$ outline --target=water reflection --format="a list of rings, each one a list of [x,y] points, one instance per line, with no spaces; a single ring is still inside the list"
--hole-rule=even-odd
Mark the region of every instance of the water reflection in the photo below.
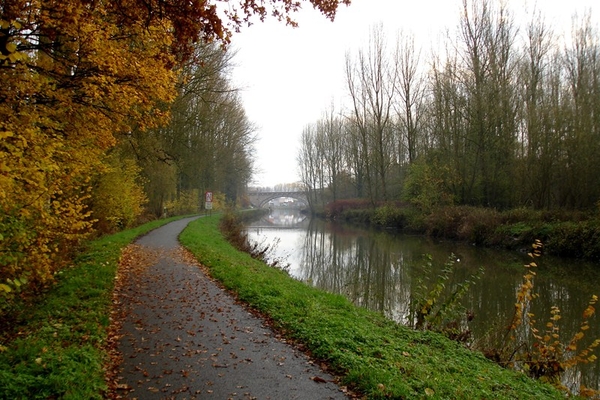
[[[390,318],[401,323],[407,323],[412,298],[421,280],[434,281],[451,253],[457,258],[455,273],[446,284],[449,290],[477,273],[480,267],[484,267],[484,275],[469,291],[462,304],[476,316],[469,326],[476,341],[482,341],[494,332],[503,334],[514,312],[515,295],[521,284],[526,269],[522,266],[530,261],[526,254],[478,248],[454,242],[437,242],[418,236],[394,235],[385,232],[361,229],[320,221],[303,219],[298,216],[288,217],[284,211],[282,221],[299,220],[293,229],[290,224],[279,224],[263,221],[248,226],[249,236],[255,240],[279,237],[278,257],[285,256],[292,276],[324,290],[345,295],[357,305],[381,312]],[[535,290],[539,295],[528,312],[534,313],[538,320],[538,329],[543,332],[552,306],[558,306],[561,311],[560,329],[562,341],[566,342],[579,330],[582,314],[592,294],[600,293],[597,283],[600,277],[600,266],[562,260],[544,256],[540,261],[535,282]],[[596,362],[566,373],[563,383],[573,389],[579,388],[579,382],[590,388],[600,388],[600,363]],[[586,336],[578,348],[583,349],[595,338],[600,337],[600,326],[596,317],[592,317]],[[530,337],[530,326],[522,325],[517,333],[517,343]],[[432,273],[424,275],[424,253],[433,257]]]
[[[338,226],[330,226],[329,232],[315,223],[311,223],[307,230],[302,246],[305,250],[300,254],[300,259],[296,261],[299,267],[296,276],[320,288],[331,292],[344,294],[357,305],[382,312],[394,319],[403,322],[408,315],[411,281],[408,269],[403,268],[404,261],[401,253],[394,251],[392,239],[387,235],[355,235]]]
[[[263,217],[258,221],[254,222],[251,226],[256,228],[259,227],[276,227],[283,228],[281,227],[296,228],[307,228],[309,220],[306,214],[297,208],[277,207],[271,207],[269,210],[269,214]]]

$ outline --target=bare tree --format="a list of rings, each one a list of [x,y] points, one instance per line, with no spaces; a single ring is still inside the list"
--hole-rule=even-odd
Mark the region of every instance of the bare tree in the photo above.
[[[579,208],[586,208],[594,205],[600,196],[600,186],[597,179],[600,169],[598,161],[600,153],[600,38],[597,31],[592,24],[588,13],[581,23],[573,27],[573,42],[571,48],[565,51],[566,80],[568,85],[568,96],[571,101],[567,105],[569,113],[572,119],[572,123],[567,131],[564,144],[568,152],[565,162],[565,188],[562,194],[561,205]]]
[[[519,200],[526,204],[531,204],[537,208],[549,207],[551,203],[554,172],[558,158],[555,152],[557,148],[557,135],[552,125],[550,96],[556,92],[551,89],[551,83],[553,55],[557,52],[554,48],[555,37],[540,14],[536,12],[526,28],[525,42],[519,77],[522,104],[520,120],[521,124],[519,140],[521,147],[516,156],[523,160],[523,168],[519,171],[522,193]]]
[[[327,187],[332,196],[332,200],[337,201],[341,184],[340,179],[344,163],[344,148],[343,125],[343,118],[337,113],[332,105],[330,110],[326,112],[318,124],[317,130],[323,137],[324,144],[323,155],[323,162],[326,169],[327,167]]]
[[[515,37],[516,33],[511,16],[505,6],[501,5],[496,11],[487,0],[479,2],[463,0],[463,13],[460,25],[460,37],[462,48],[458,49],[464,63],[460,77],[462,87],[468,100],[465,114],[467,125],[466,142],[468,165],[464,178],[465,190],[464,202],[480,205],[506,207],[511,203],[509,186],[513,183],[511,168],[514,164],[514,159],[516,140],[516,106],[514,72],[516,66],[514,48]]]
[[[422,122],[425,90],[425,80],[421,68],[420,50],[415,49],[414,36],[402,36],[399,36],[394,56],[398,79],[396,91],[399,100],[393,104],[398,117],[400,138],[398,138],[400,162],[405,159],[412,164],[417,158],[420,142],[425,142],[418,137],[425,132],[421,126]]]
[[[309,208],[314,211],[318,204],[318,194],[322,191],[323,185],[323,166],[321,160],[321,154],[319,154],[320,149],[317,145],[316,129],[314,125],[307,125],[304,129],[301,135],[300,149],[297,158],[301,180],[304,182]]]
[[[367,166],[368,187],[370,196],[373,202],[378,199],[387,200],[387,182],[389,169],[392,164],[393,144],[393,121],[392,117],[393,103],[393,98],[397,81],[396,70],[388,59],[387,42],[381,25],[372,29],[367,51],[360,50],[354,62],[348,54],[346,58],[346,76],[348,89],[352,99],[353,116],[352,120],[355,122],[363,144],[369,147],[369,162]]]

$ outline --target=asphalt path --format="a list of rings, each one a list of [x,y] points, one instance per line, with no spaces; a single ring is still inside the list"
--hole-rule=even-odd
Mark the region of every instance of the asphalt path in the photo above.
[[[115,300],[123,311],[117,348],[121,355],[118,386],[119,397],[132,399],[343,399],[347,398],[343,390],[335,382],[335,378],[324,371],[304,354],[276,336],[262,320],[249,312],[230,295],[213,282],[179,245],[177,237],[193,218],[188,218],[170,223],[137,240],[135,250],[130,257],[131,263],[140,265],[133,271],[123,272]]]

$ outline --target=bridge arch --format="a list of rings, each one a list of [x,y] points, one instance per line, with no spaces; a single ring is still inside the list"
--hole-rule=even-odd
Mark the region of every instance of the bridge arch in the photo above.
[[[265,208],[269,202],[275,199],[283,197],[293,198],[303,203],[308,207],[308,201],[307,197],[305,193],[300,191],[288,192],[277,192],[274,191],[270,192],[249,192],[248,197],[252,205],[259,208]]]

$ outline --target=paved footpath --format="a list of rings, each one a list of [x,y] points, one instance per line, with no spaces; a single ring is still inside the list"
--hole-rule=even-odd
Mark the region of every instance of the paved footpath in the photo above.
[[[145,264],[133,273],[122,273],[116,300],[122,304],[123,317],[118,348],[122,355],[118,395],[131,399],[346,399],[346,395],[334,382],[334,377],[324,372],[302,353],[276,338],[261,319],[255,317],[235,302],[233,298],[208,278],[179,245],[177,237],[194,217],[169,223],[136,241],[137,249],[130,257],[130,263]]]

